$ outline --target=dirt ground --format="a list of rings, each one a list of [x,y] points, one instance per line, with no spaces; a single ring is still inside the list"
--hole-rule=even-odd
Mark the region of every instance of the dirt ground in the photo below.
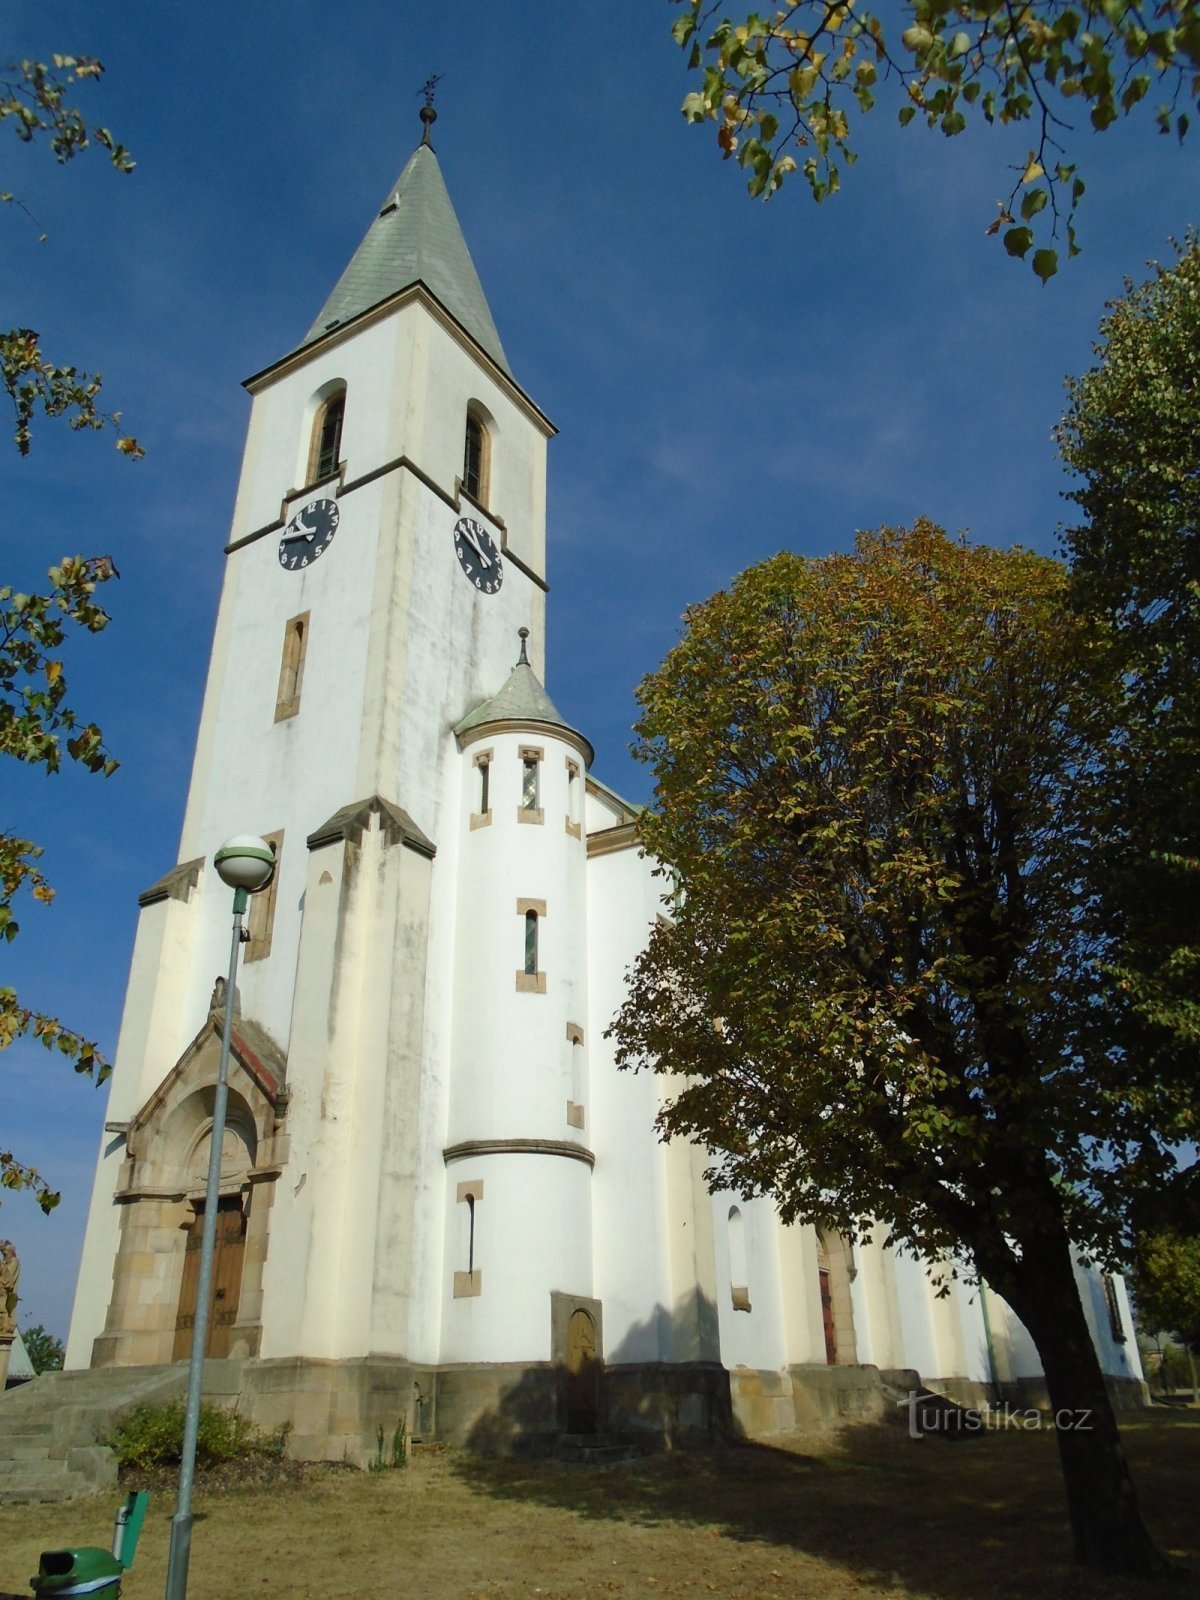
[[[438,1447],[416,1448],[409,1468],[370,1474],[314,1468],[274,1483],[198,1490],[189,1587],[189,1600],[315,1600],[382,1595],[410,1600],[597,1600],[720,1595],[726,1600],[922,1596],[935,1600],[1144,1600],[1200,1595],[1200,1412],[1140,1416],[1126,1426],[1126,1441],[1145,1516],[1162,1548],[1192,1572],[1168,1586],[1083,1578],[1070,1560],[1054,1436],[1048,1431],[1010,1431],[954,1444],[935,1437],[913,1442],[900,1428],[857,1430],[833,1439],[794,1439],[787,1450],[742,1445],[711,1456],[675,1454],[602,1469],[474,1458]],[[24,1595],[42,1548],[109,1542],[115,1495],[61,1506],[0,1507],[0,1590]],[[155,1489],[135,1565],[124,1581],[125,1600],[162,1596],[173,1494]]]

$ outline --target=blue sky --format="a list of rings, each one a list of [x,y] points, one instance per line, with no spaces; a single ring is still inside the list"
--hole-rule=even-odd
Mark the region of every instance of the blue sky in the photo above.
[[[0,450],[0,500],[6,516],[3,581],[30,588],[64,552],[112,553],[123,575],[105,594],[114,622],[68,657],[76,706],[99,721],[123,766],[113,778],[3,771],[0,827],[43,841],[56,904],[25,907],[0,980],[113,1049],[141,890],[174,864],[248,404],[240,383],[298,343],[420,135],[418,88],[441,72],[434,144],[516,378],[561,429],[550,450],[548,688],[597,748],[596,774],[637,800],[648,798],[645,777],[627,755],[635,685],[677,638],[682,610],[780,547],[816,555],[848,546],[856,529],[925,516],[988,541],[1054,550],[1066,483],[1050,438],[1066,374],[1086,369],[1103,306],[1196,219],[1200,150],[1160,138],[1148,117],[1073,144],[1089,186],[1079,226],[1085,253],[1045,287],[983,233],[1030,139],[1000,131],[946,141],[881,109],[865,124],[843,194],[819,209],[794,181],[767,205],[749,200],[736,166],[719,161],[711,129],[687,129],[677,109],[688,84],[665,0],[608,0],[602,5],[357,0],[335,10],[308,0],[259,0],[251,7],[9,0],[2,57],[97,54],[108,71],[79,101],[133,150],[137,172],[122,179],[90,153],[63,170],[0,127],[0,186],[18,193],[49,238],[10,206],[1,214],[4,323],[35,327],[55,356],[104,373],[106,394],[148,452],[136,465],[118,458],[110,441],[41,426],[29,461]],[[65,1335],[104,1097],[39,1049],[19,1045],[0,1059],[0,1142],[46,1170],[65,1198],[49,1220],[23,1195],[4,1196],[0,1224],[24,1259],[21,1318]]]

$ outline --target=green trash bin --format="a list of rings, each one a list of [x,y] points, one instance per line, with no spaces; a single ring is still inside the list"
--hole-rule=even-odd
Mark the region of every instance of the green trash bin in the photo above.
[[[84,1600],[116,1600],[120,1593],[120,1582],[124,1569],[121,1562],[106,1550],[88,1547],[80,1549],[61,1549],[41,1552],[38,1574],[29,1580],[35,1596],[53,1600]]]

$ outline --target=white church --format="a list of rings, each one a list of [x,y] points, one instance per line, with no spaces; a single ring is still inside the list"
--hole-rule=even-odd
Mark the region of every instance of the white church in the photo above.
[[[159,1366],[188,1357],[222,1016],[213,991],[229,950],[230,894],[211,867],[214,853],[231,834],[262,834],[278,853],[272,886],[252,900],[234,1024],[208,1353],[229,1362],[242,1407],[265,1427],[289,1420],[294,1455],[367,1461],[382,1427],[489,1449],[542,1445],[568,1434],[664,1442],[773,1433],[835,1417],[879,1414],[885,1389],[922,1382],[963,1399],[1038,1394],[1039,1369],[1029,1337],[997,1296],[957,1284],[939,1300],[920,1262],[780,1222],[769,1201],[706,1191],[704,1151],[654,1135],[664,1080],[617,1072],[605,1031],[661,904],[662,884],[639,849],[635,811],[591,773],[592,748],[543,687],[546,626],[546,452],[555,427],[513,377],[430,142],[430,109],[423,137],[301,344],[249,380],[249,426],[178,859],[144,894],[67,1351],[68,1369]],[[1080,1273],[1103,1369],[1133,1397],[1142,1378],[1122,1284]]]

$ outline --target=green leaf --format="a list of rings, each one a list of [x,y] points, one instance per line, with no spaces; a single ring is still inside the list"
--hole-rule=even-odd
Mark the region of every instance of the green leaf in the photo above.
[[[1023,257],[1028,251],[1033,241],[1032,229],[1022,226],[1015,226],[1008,229],[1003,235],[1004,247],[1009,255],[1015,257]]]
[[[1044,284],[1051,277],[1055,275],[1058,269],[1058,256],[1055,250],[1048,248],[1042,248],[1035,252],[1031,263],[1032,269]]]

